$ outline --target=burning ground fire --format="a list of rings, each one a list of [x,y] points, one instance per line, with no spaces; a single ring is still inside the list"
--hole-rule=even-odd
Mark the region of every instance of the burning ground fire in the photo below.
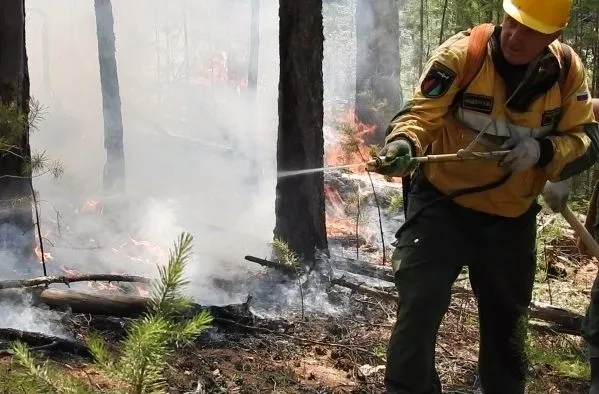
[[[344,115],[334,121],[336,127],[332,136],[332,140],[325,148],[325,152],[324,161],[326,166],[330,166],[361,163],[367,160],[371,155],[371,149],[364,141],[365,137],[374,133],[377,125],[368,125],[363,123],[358,120],[354,107],[350,107]],[[365,174],[365,168],[357,166],[347,170],[357,174]]]
[[[334,238],[347,239],[351,238],[355,240],[357,232],[362,239],[362,243],[372,244],[380,235],[378,222],[366,220],[365,213],[368,207],[363,206],[358,209],[358,198],[360,202],[371,193],[369,174],[365,172],[365,167],[356,166],[346,170],[346,175],[355,181],[354,191],[340,190],[342,186],[346,190],[346,182],[333,181],[329,178],[325,185],[325,198],[327,206],[326,221],[328,235]],[[377,126],[364,124],[358,120],[354,107],[350,107],[341,117],[334,120],[334,126],[327,137],[325,149],[325,166],[332,166],[363,163],[371,157],[371,153],[376,153],[377,148],[372,148],[365,143],[366,137],[374,133]],[[378,187],[397,186],[378,174],[370,174],[372,180]],[[325,174],[325,180],[332,174]],[[360,183],[368,186],[360,187]],[[368,204],[375,205],[371,200]],[[358,226],[355,222],[359,219]]]
[[[167,250],[147,240],[136,239],[130,234],[123,234],[120,239],[103,242],[91,237],[78,241],[78,245],[66,247],[83,250],[100,250],[112,252],[109,258],[121,262],[120,266],[139,267],[145,265],[153,268],[157,265],[165,263],[169,257]],[[204,73],[200,78],[200,82],[210,86],[230,85],[238,96],[248,87],[248,78],[246,74],[237,72],[235,60],[225,51],[220,51],[213,54],[204,69]],[[55,231],[43,229],[44,250],[43,254],[38,240],[33,252],[36,259],[39,264],[45,263],[51,265],[68,275],[77,275],[81,273],[57,255],[47,251],[53,248],[52,240],[64,238],[62,233],[68,233],[72,230],[62,225],[58,218],[53,222]],[[104,214],[104,204],[100,199],[90,198],[72,209],[75,215],[86,215],[99,218]],[[88,287],[98,290],[119,291],[119,287],[110,283],[87,282]],[[229,98],[225,92],[210,89],[214,100],[224,102]],[[145,296],[148,292],[143,285],[135,284],[135,288],[140,295]],[[111,270],[110,274],[123,274],[125,273]]]
[[[232,86],[238,95],[248,87],[248,77],[243,73],[235,73],[234,67],[231,67],[231,61],[229,55],[226,51],[222,51],[211,57],[209,66],[205,68],[204,74],[202,78],[202,82],[210,86],[222,84],[227,84]],[[225,103],[227,98],[219,98],[219,102]]]
[[[329,208],[326,213],[326,218],[327,232],[331,235],[341,236],[355,234],[356,228],[355,219],[352,220],[345,211],[345,207],[347,204],[342,198],[337,190],[332,186],[327,184],[325,187],[325,199],[329,206]]]
[[[129,234],[123,234],[121,239],[112,240],[106,245],[101,245],[101,242],[91,237],[73,247],[61,246],[70,249],[78,249],[84,251],[102,250],[111,252],[110,257],[120,266],[132,267],[134,272],[138,267],[142,272],[148,267],[164,264],[168,259],[168,251],[161,247],[147,240],[138,240]],[[81,272],[69,265],[77,262],[71,262],[65,261],[49,252],[48,250],[56,246],[53,240],[64,239],[63,235],[72,231],[68,226],[64,226],[57,220],[52,222],[56,226],[48,230],[47,226],[43,229],[42,238],[44,242],[44,248],[43,259],[39,239],[36,239],[36,245],[33,250],[36,260],[40,265],[44,262],[48,265],[60,270],[67,276],[79,276]],[[99,218],[104,214],[102,201],[94,199],[89,199],[72,211],[76,215],[88,215],[95,218]],[[112,283],[86,282],[88,288],[100,291],[123,291],[123,287]],[[129,285],[141,296],[148,296],[149,292],[145,284],[133,283]],[[130,274],[132,273],[112,270],[108,274]],[[53,228],[57,229],[55,234]]]

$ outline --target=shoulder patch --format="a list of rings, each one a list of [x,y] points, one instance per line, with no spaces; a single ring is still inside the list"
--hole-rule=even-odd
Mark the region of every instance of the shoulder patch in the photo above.
[[[555,108],[557,109],[550,110],[543,112],[541,122],[541,127],[557,124],[559,120],[561,113],[561,108]]]
[[[494,97],[488,96],[467,93],[462,96],[462,108],[471,110],[491,115],[494,103]]]
[[[576,93],[576,100],[579,101],[586,101],[589,99],[589,95],[588,91],[580,91]]]
[[[424,97],[431,98],[437,98],[441,97],[446,93],[453,82],[455,80],[456,74],[453,70],[439,62],[435,61],[431,66],[421,84],[420,89]]]

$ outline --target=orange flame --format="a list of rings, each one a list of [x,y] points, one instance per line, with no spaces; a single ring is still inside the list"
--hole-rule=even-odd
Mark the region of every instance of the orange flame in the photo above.
[[[335,139],[336,143],[329,145],[324,157],[325,165],[329,166],[362,163],[370,158],[370,148],[365,142],[365,137],[373,133],[376,129],[376,125],[368,125],[363,123],[358,120],[354,107],[352,105],[344,115],[334,121],[337,125]],[[357,166],[347,170],[356,173],[365,173],[364,167]]]
[[[136,289],[139,295],[140,296],[144,297],[148,297],[150,294],[149,290],[145,289],[142,285],[136,284],[134,286]]]
[[[102,213],[103,211],[103,207],[100,201],[92,199],[88,199],[81,207],[75,209],[75,213]]]
[[[365,143],[366,138],[374,133],[377,126],[365,124],[358,120],[355,107],[351,106],[342,116],[335,119],[336,128],[334,137],[328,139],[334,142],[329,142],[325,150],[325,165],[330,166],[363,163],[371,157],[371,147]],[[326,223],[328,234],[334,236],[348,236],[355,235],[358,230],[362,239],[373,240],[376,234],[356,228],[356,218],[350,218],[345,211],[346,203],[341,197],[338,190],[332,185],[325,185],[325,198],[327,202]],[[365,174],[365,166],[356,166],[346,170],[356,174]],[[370,174],[374,178],[379,178],[374,174]]]
[[[44,252],[43,255],[44,258],[42,260],[42,254],[40,246],[39,245],[34,248],[34,254],[36,255],[37,259],[40,264],[44,261],[47,262],[51,260],[54,260],[53,256],[48,252]]]
[[[345,236],[355,234],[355,222],[346,215],[345,208],[346,204],[336,189],[330,185],[325,184],[324,192],[326,200],[330,209],[328,209],[325,215],[326,225],[328,234],[334,236]]]

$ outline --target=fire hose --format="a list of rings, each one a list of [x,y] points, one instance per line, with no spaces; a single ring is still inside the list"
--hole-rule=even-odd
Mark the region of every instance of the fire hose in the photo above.
[[[501,150],[482,152],[477,152],[461,150],[454,154],[444,154],[428,155],[417,157],[413,157],[411,160],[417,163],[435,163],[470,160],[497,160],[501,158],[510,151],[506,150]],[[595,239],[578,219],[567,205],[559,212],[588,249],[589,253],[599,261],[599,245]],[[388,162],[384,156],[374,158],[366,163],[366,167],[368,171],[375,172]]]

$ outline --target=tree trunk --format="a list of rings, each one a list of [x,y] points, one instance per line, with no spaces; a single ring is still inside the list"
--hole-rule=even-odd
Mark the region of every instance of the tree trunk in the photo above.
[[[104,187],[107,192],[121,192],[124,187],[125,168],[124,155],[123,130],[120,95],[115,51],[114,19],[112,11],[111,0],[94,0],[95,8],[100,74],[103,106],[104,132],[105,137],[104,141],[107,157],[104,173]]]
[[[11,256],[2,256],[3,264],[6,268],[13,260],[16,267],[33,262],[35,242],[33,229],[31,169],[30,165],[31,153],[29,141],[29,125],[28,121],[29,111],[30,89],[25,33],[25,9],[24,0],[5,0],[0,3],[0,98],[3,108],[0,120],[0,252],[15,254]]]
[[[369,144],[381,144],[387,124],[400,108],[402,104],[400,81],[399,26],[399,6],[397,0],[357,0],[356,5],[356,33],[357,50],[356,63],[356,114],[359,121],[376,127],[373,133],[365,136],[365,142]]]
[[[259,38],[260,16],[260,0],[251,0],[251,15],[249,60],[248,81],[248,89],[252,95],[251,99],[255,100],[257,93],[258,70],[259,66],[259,56],[260,42]]]
[[[259,63],[260,41],[260,17],[261,7],[260,0],[251,0],[250,33],[249,53],[248,74],[248,83],[246,91],[246,97],[248,109],[247,114],[247,124],[252,126],[254,135],[258,135],[260,131],[259,113],[257,104],[258,98],[258,79]],[[250,176],[248,180],[249,192],[256,193],[259,189],[262,176],[262,170],[259,162],[256,157],[251,157],[248,164],[250,167]],[[254,139],[246,141],[251,145],[251,150],[256,151],[259,149]]]
[[[441,22],[439,36],[439,45],[441,45],[444,41],[444,30],[446,17],[448,4],[448,0],[444,0],[444,5],[443,3]]]
[[[279,48],[280,58],[279,103],[279,123],[277,147],[277,167],[279,172],[299,169],[324,167],[323,108],[323,77],[322,70],[324,37],[323,30],[322,4],[321,0],[281,0],[279,8],[280,24]],[[324,177],[322,172],[297,176],[282,177],[277,180],[275,208],[276,220],[274,235],[287,243],[303,259],[312,261],[319,250],[328,254],[325,218]]]

